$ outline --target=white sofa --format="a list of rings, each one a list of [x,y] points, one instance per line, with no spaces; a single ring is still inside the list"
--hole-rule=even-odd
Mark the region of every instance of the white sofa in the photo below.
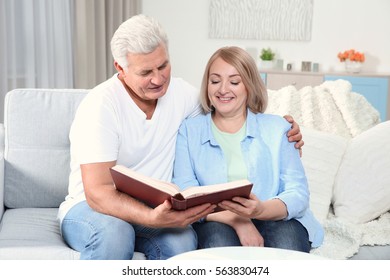
[[[8,93],[5,100],[5,116],[4,125],[0,131],[1,156],[0,165],[0,259],[79,259],[79,253],[69,248],[64,242],[60,234],[59,225],[56,219],[57,209],[67,193],[69,166],[69,143],[68,132],[79,102],[87,94],[87,90],[31,89],[17,89]],[[348,140],[336,135],[303,127],[305,145],[303,151],[303,159],[311,186],[312,198],[311,202],[314,212],[323,223],[331,237],[332,226],[340,221],[328,215],[331,202],[349,201],[340,190],[341,185],[350,178],[364,178],[364,174],[360,169],[355,172],[349,163],[357,165],[368,162],[372,149],[368,150],[367,158],[352,157],[354,147],[360,148],[362,143],[371,148],[378,144],[382,145],[382,151],[387,154],[389,145],[385,146],[385,142],[376,141],[376,133],[382,137],[382,127],[377,130],[373,129],[374,139],[371,134],[366,135],[373,142],[355,141],[355,145],[348,144]],[[352,258],[390,258],[390,247],[378,246],[381,254],[370,255],[359,242],[360,252]],[[347,217],[357,209],[361,208],[363,201],[354,199],[350,210],[338,212],[336,207],[336,215]],[[332,256],[328,245],[337,239],[327,239],[323,251],[313,251],[312,253],[340,259],[338,255]],[[378,158],[372,171],[380,165],[387,164],[386,169],[390,169],[389,162]],[[374,185],[370,183],[364,186],[369,193],[375,190]],[[380,179],[381,175],[378,169],[379,174],[371,174],[370,179]],[[143,255],[137,252],[134,259],[144,259]],[[342,169],[347,178],[336,173]],[[340,236],[347,232],[341,227]],[[389,134],[389,125],[385,125],[387,133]],[[350,224],[342,222],[343,227]],[[351,153],[351,159],[346,158]],[[378,211],[372,218],[380,213]],[[389,183],[386,189],[390,189]]]

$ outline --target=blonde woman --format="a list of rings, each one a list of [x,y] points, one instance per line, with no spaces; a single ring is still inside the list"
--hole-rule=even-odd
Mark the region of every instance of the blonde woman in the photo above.
[[[173,181],[184,189],[190,186],[215,184],[245,178],[249,179],[254,185],[250,199],[237,197],[230,201],[223,201],[219,206],[227,210],[207,215],[205,219],[192,224],[198,236],[198,248],[228,246],[263,246],[309,252],[311,248],[320,246],[323,240],[323,230],[309,208],[309,193],[307,181],[298,150],[288,140],[287,133],[292,126],[283,117],[263,113],[267,105],[267,92],[258,72],[255,62],[247,52],[237,47],[225,47],[216,51],[208,61],[203,78],[201,90],[201,102],[205,114],[184,121],[179,131],[176,147]]]

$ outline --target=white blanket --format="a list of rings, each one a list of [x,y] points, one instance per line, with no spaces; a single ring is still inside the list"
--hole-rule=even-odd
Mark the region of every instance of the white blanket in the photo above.
[[[360,246],[367,245],[371,246],[380,245],[390,245],[390,213],[385,213],[379,218],[365,224],[352,224],[341,220],[333,216],[328,219],[324,224],[325,234],[324,242],[322,246],[311,251],[312,254],[319,255],[331,259],[346,259],[352,256],[358,252]]]
[[[281,115],[291,115],[300,125],[318,130],[340,135],[347,138],[351,138],[372,127],[380,122],[380,113],[367,101],[365,97],[357,93],[352,92],[352,86],[348,81],[342,80],[335,81],[327,81],[316,87],[307,86],[298,91],[294,86],[288,86],[278,90],[268,90],[269,101],[266,113]]]

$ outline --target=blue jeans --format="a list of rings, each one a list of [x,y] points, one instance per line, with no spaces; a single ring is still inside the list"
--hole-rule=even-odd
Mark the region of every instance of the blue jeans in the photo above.
[[[99,213],[91,209],[85,200],[72,207],[63,220],[61,228],[63,237],[66,243],[75,250],[80,252],[80,259],[125,260],[129,260],[133,258],[134,250],[145,254],[147,259],[158,260],[166,259],[178,254],[197,249],[197,238],[196,234],[191,226],[184,228],[167,228],[157,229],[129,223],[115,217]]]
[[[287,249],[305,252],[309,252],[311,248],[311,243],[308,238],[308,233],[304,226],[299,222],[293,219],[286,221],[271,221],[251,220],[263,237],[265,247],[269,247]],[[224,247],[227,246],[241,246],[240,241],[234,229],[228,225],[217,222],[206,222],[202,223],[194,223],[193,225],[198,237],[198,248]]]

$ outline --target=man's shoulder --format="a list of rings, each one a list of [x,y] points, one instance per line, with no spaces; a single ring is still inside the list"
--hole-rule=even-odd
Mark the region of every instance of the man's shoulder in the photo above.
[[[106,80],[92,88],[89,93],[97,95],[103,95],[101,96],[108,95],[112,92],[117,91],[121,84],[118,79],[114,76]]]
[[[171,84],[173,83],[175,85],[179,85],[188,86],[194,88],[195,88],[194,86],[182,78],[180,77],[171,76],[171,81],[170,79]]]
[[[199,114],[201,109],[200,110],[199,90],[183,79],[175,77],[171,77],[170,84],[166,94],[161,98],[166,101],[165,104],[169,104],[169,106],[174,108],[175,112],[182,117],[182,120],[190,116],[194,116]]]
[[[198,115],[193,117],[188,117],[186,120],[187,122],[195,124],[198,123],[203,123],[208,122],[209,118],[208,114],[206,114],[202,112]]]
[[[209,119],[207,115],[203,113],[200,114],[196,116],[192,117],[190,117],[186,118],[183,122],[184,125],[190,128],[195,127],[201,127],[205,126],[206,123],[207,125],[208,119]]]
[[[101,104],[107,104],[112,102],[120,96],[119,92],[123,90],[125,90],[121,88],[121,83],[115,78],[117,77],[113,77],[97,85],[88,92],[88,93],[84,99],[84,103]]]
[[[172,90],[176,91],[179,90],[184,93],[198,94],[199,92],[199,90],[191,84],[182,78],[178,77],[171,77],[169,88],[168,90]]]

